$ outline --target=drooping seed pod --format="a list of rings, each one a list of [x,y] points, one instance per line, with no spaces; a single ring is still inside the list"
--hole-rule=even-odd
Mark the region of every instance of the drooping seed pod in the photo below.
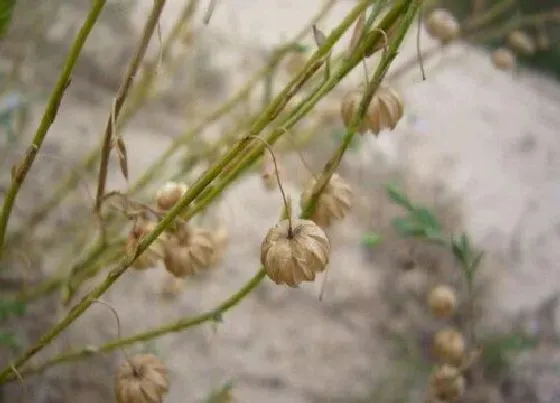
[[[516,63],[516,59],[514,53],[510,50],[506,48],[499,48],[492,53],[492,61],[494,65],[497,69],[507,71],[511,70],[515,67]]]
[[[365,134],[368,130],[377,135],[380,131],[385,129],[394,130],[398,123],[404,114],[404,103],[401,97],[395,89],[385,86],[381,86],[372,98],[367,111],[357,130],[361,134]],[[360,90],[354,90],[347,94],[343,99],[341,105],[341,114],[345,127],[349,128],[354,114],[357,113],[363,94]]]
[[[533,55],[536,51],[536,44],[528,34],[522,31],[515,30],[509,33],[507,37],[507,43],[513,50],[519,54],[526,55]]]
[[[183,183],[167,182],[157,191],[156,196],[156,203],[159,210],[166,211],[170,209],[180,200],[184,193],[188,190],[188,186]]]
[[[318,273],[325,270],[330,258],[330,241],[322,229],[312,221],[301,219],[293,219],[291,234],[289,228],[289,220],[285,219],[280,222],[268,232],[261,245],[261,251],[260,260],[266,270],[268,277],[278,285],[285,284],[291,287],[296,287],[304,281],[313,281]]]
[[[318,199],[314,211],[310,219],[323,228],[330,226],[333,220],[342,220],[350,209],[352,204],[353,194],[350,185],[346,183],[339,174],[334,173]],[[312,180],[307,186],[301,196],[300,203],[303,210],[311,199],[313,190],[316,180]]]
[[[438,285],[431,290],[428,296],[428,304],[433,315],[438,318],[446,318],[451,316],[455,309],[457,304],[456,297],[454,289],[446,285]]]
[[[179,278],[172,275],[166,275],[162,285],[161,292],[161,296],[166,299],[171,299],[175,298],[181,294],[184,290],[185,283],[183,278]]]
[[[452,402],[457,400],[463,395],[465,388],[465,381],[459,369],[449,365],[444,364],[435,367],[431,373],[429,382],[432,395],[437,399],[447,402]]]
[[[136,269],[142,270],[156,266],[158,260],[163,256],[164,252],[163,246],[165,242],[166,236],[163,232],[153,243],[139,256],[138,256],[131,266]],[[144,220],[139,220],[135,225],[128,235],[126,243],[126,250],[127,256],[132,257],[136,253],[136,249],[141,239],[153,231],[157,224],[155,222]]]
[[[460,25],[452,14],[447,9],[438,8],[431,12],[425,23],[428,34],[443,43],[448,43],[457,37],[460,32]]]
[[[437,332],[434,336],[434,353],[442,362],[458,366],[465,360],[465,342],[462,334],[454,329],[444,329]]]
[[[115,392],[117,403],[162,403],[164,397],[168,390],[169,386],[167,378],[167,370],[162,362],[154,354],[139,354],[124,362],[118,369],[115,382]]]
[[[212,259],[214,252],[214,245],[211,232],[203,229],[192,229],[188,228],[168,239],[165,244],[164,251],[164,264],[167,271],[173,275],[180,278],[194,275],[199,271],[211,267]]]

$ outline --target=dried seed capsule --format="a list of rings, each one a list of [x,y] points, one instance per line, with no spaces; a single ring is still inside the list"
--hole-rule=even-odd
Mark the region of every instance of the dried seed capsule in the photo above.
[[[183,195],[188,189],[187,185],[183,183],[167,182],[164,186],[157,191],[156,196],[156,201],[157,207],[161,210],[165,211],[170,209],[180,200]]]
[[[214,245],[211,232],[203,229],[189,229],[180,234],[176,234],[176,236],[169,238],[165,244],[164,253],[164,264],[167,271],[177,277],[185,277],[194,275],[200,270],[210,267],[214,251]]]
[[[430,308],[433,315],[438,318],[446,318],[451,316],[456,306],[456,298],[454,290],[450,287],[445,285],[438,285],[431,290],[428,296],[428,304]]]
[[[163,255],[164,250],[163,246],[165,242],[166,235],[162,233],[133,263],[132,267],[139,270],[150,268],[155,266],[157,262]],[[131,257],[134,256],[138,244],[141,239],[153,231],[157,224],[157,223],[143,220],[136,223],[133,229],[129,232],[126,244],[126,250],[127,256]]]
[[[434,336],[434,352],[441,361],[450,364],[459,365],[464,361],[465,355],[465,342],[461,333],[453,329],[444,329],[437,332]]]
[[[116,399],[118,403],[159,403],[163,402],[163,397],[167,393],[169,385],[167,378],[167,371],[163,363],[154,354],[139,354],[126,361],[118,368],[116,376],[115,389]]]
[[[324,228],[330,226],[333,220],[342,220],[349,210],[352,204],[353,193],[349,185],[345,182],[341,176],[335,172],[319,197],[316,204],[314,212],[311,218],[316,224]],[[317,181],[310,182],[301,196],[300,202],[302,209],[306,206],[311,199],[313,188]]]
[[[461,397],[465,389],[465,381],[459,369],[446,364],[434,368],[430,377],[430,389],[435,398],[448,402],[454,401]]]
[[[316,273],[324,271],[329,261],[330,249],[330,242],[323,230],[312,221],[300,219],[294,219],[291,234],[289,230],[289,220],[284,220],[280,222],[268,232],[261,245],[261,261],[269,278],[277,284],[285,284],[291,287],[297,287],[302,281],[314,281]]]
[[[492,53],[492,61],[495,67],[500,70],[511,70],[515,67],[516,61],[515,56],[512,51],[506,48],[499,48]]]
[[[448,43],[457,37],[460,32],[460,25],[452,14],[448,10],[439,8],[431,12],[426,21],[426,29],[429,35],[437,39],[443,43]]]
[[[404,114],[404,103],[401,97],[395,89],[386,86],[379,88],[375,95],[373,96],[365,115],[357,130],[361,135],[369,130],[376,135],[382,130],[388,129],[393,131]],[[341,114],[345,127],[349,128],[352,118],[358,109],[363,93],[358,90],[354,90],[345,96],[341,105]]]
[[[516,52],[520,54],[527,55],[533,55],[536,51],[536,45],[535,43],[528,34],[522,31],[513,31],[507,36],[507,41],[510,47]]]

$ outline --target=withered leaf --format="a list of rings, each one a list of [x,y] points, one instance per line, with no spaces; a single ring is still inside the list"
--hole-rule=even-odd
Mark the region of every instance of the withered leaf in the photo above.
[[[326,37],[324,33],[320,30],[318,29],[316,25],[313,25],[312,30],[313,28],[313,32],[314,40],[315,42],[318,47],[322,46],[325,42],[326,41]]]
[[[119,164],[121,172],[127,181],[128,181],[128,166],[127,153],[126,146],[122,137],[118,136],[116,140],[117,152]]]
[[[347,52],[347,57],[350,57],[357,47],[359,42],[363,36],[365,25],[365,12],[363,12],[358,18],[355,24],[350,41]]]

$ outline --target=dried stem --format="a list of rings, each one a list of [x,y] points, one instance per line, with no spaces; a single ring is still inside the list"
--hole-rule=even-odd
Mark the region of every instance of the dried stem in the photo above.
[[[286,212],[287,217],[288,221],[288,238],[293,238],[293,226],[291,214],[291,210],[290,203],[288,203],[288,200],[280,179],[280,176],[277,162],[276,157],[273,151],[271,146],[263,139],[257,136],[248,136],[248,137],[261,141],[270,154],[272,158],[273,163],[275,170],[275,174],[278,186],[281,193]]]
[[[113,134],[116,124],[112,123],[117,121],[121,110],[134,80],[137,71],[141,62],[144,58],[148,45],[157,25],[165,4],[166,0],[154,0],[154,4],[143,31],[142,37],[138,46],[136,53],[130,63],[126,72],[122,83],[118,91],[114,102],[114,106],[108,118],[101,150],[101,158],[99,168],[98,182],[95,211],[99,214],[103,195],[105,194],[105,190],[108,171],[108,166]]]
[[[181,199],[163,218],[156,226],[153,231],[140,241],[133,256],[125,256],[101,284],[94,288],[58,323],[49,331],[32,347],[21,355],[13,364],[16,370],[29,361],[35,354],[49,344],[65,329],[87,310],[94,300],[99,298],[149,246],[164,230],[172,225],[176,217],[192,203],[195,199],[222,171],[234,158],[249,148],[249,137],[244,137],[232,149],[195,181]],[[253,130],[263,130],[267,123],[266,117],[273,119],[297,90],[298,86],[304,83],[309,77],[311,71],[315,72],[316,60],[328,53],[337,41],[370,2],[363,0],[352,10],[338,27],[326,38],[325,43],[313,56],[304,70],[272,103],[254,125]],[[380,25],[383,30],[392,24],[402,13],[406,13],[399,36],[390,48],[388,54],[382,60],[378,69],[380,77],[376,77],[371,81],[378,84],[394,57],[417,10],[418,4],[416,0],[400,0],[387,14]],[[209,313],[168,326],[162,332],[161,328],[148,333],[148,338],[175,331],[211,320],[216,320],[225,311],[240,302],[266,275],[262,268],[252,280],[237,293],[223,304]],[[284,127],[290,127],[297,123],[306,113],[354,67],[360,62],[360,57],[353,55],[340,70],[323,85],[310,100],[306,100],[290,116]],[[360,48],[359,55],[379,42],[380,34],[372,33]],[[13,368],[7,367],[0,372],[0,383],[5,382],[13,373]],[[247,156],[256,159],[264,150],[264,144],[254,147]],[[331,167],[339,163],[345,148],[333,155]],[[285,132],[278,129],[273,131],[267,140],[276,140]],[[136,336],[127,340],[121,340],[115,344],[122,345],[141,340]],[[236,167],[238,173],[245,165],[241,164]]]
[[[107,0],[96,0],[93,4],[72,45],[61,73],[53,90],[44,113],[40,124],[36,131],[31,145],[27,151],[22,162],[15,168],[15,174],[12,179],[12,183],[5,197],[0,218],[0,258],[2,254],[4,242],[8,221],[18,193],[28,173],[31,168],[36,156],[39,152],[50,127],[56,118],[61,101],[70,82],[72,72],[76,64],[83,47],[99,16]]]
[[[209,6],[208,7],[205,13],[203,20],[204,24],[207,25],[209,24],[211,17],[214,11],[217,4],[217,0],[210,0]]]

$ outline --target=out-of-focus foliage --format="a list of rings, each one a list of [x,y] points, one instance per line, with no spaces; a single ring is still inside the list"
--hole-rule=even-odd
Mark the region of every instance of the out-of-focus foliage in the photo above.
[[[510,0],[441,0],[438,5],[447,8],[461,21],[470,16],[476,11],[481,12],[499,3],[511,3],[503,14],[493,20],[488,26],[488,31],[501,26],[505,23],[510,24],[514,23],[517,19],[526,18],[533,15],[541,15],[554,12],[560,15],[560,2],[556,0],[518,0],[514,2]],[[560,79],[560,17],[553,21],[549,20],[540,24],[523,27],[524,31],[535,39],[540,35],[545,35],[550,45],[547,50],[540,50],[530,56],[518,56],[519,61],[526,65],[551,74]],[[489,40],[482,44],[492,49],[505,44],[505,35],[504,37]]]

